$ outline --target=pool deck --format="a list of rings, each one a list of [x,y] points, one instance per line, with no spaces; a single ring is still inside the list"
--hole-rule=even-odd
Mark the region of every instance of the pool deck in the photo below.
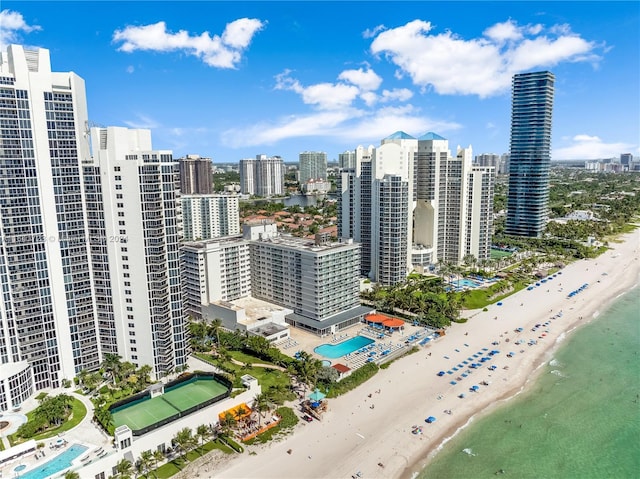
[[[310,354],[311,356],[321,360],[329,360],[333,366],[338,363],[346,365],[352,369],[355,369],[363,365],[360,357],[356,356],[352,353],[349,358],[328,358],[318,354],[313,350],[318,346],[325,344],[337,344],[360,334],[366,335],[366,329],[364,323],[359,323],[337,334],[335,342],[332,335],[320,337],[310,332],[295,328],[290,328],[290,332],[291,340],[298,344],[291,347],[282,347],[287,342],[275,344],[280,348],[281,352],[291,357],[295,357],[295,353],[302,350]],[[403,332],[394,332],[391,336],[387,336],[383,339],[375,339],[371,336],[367,336],[374,340],[375,348],[391,342],[395,349],[394,353],[399,349],[404,349],[406,346],[404,342],[408,337],[420,332],[423,334],[421,339],[425,337],[424,330],[424,326],[414,326],[407,322]],[[399,344],[403,345],[400,347],[396,346]]]

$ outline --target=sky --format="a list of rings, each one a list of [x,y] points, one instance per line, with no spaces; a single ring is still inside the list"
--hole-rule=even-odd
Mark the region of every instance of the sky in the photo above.
[[[640,2],[474,1],[347,2],[257,1],[40,2],[3,0],[0,9],[0,43],[3,50],[12,43],[49,49],[53,71],[73,71],[85,79],[90,122],[96,125],[151,129],[153,148],[172,150],[175,158],[194,153],[220,163],[232,163],[261,154],[282,157],[285,162],[296,162],[301,151],[325,151],[329,161],[358,146],[379,145],[382,139],[400,130],[416,137],[430,131],[447,138],[453,155],[457,146],[472,146],[474,155],[509,151],[512,76],[517,73],[548,70],[556,75],[552,138],[552,160],[613,158],[627,152],[640,157]]]

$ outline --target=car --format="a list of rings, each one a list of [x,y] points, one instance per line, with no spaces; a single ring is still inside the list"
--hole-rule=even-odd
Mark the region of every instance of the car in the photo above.
[[[312,422],[313,420],[314,419],[310,416],[305,414],[303,417],[303,419],[307,422]]]

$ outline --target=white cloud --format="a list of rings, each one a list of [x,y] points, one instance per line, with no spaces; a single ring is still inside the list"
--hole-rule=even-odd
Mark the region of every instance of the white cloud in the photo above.
[[[21,13],[6,9],[1,11],[0,12],[0,49],[5,49],[10,43],[20,43],[20,33],[28,33],[41,30],[41,27],[37,25],[28,25],[24,19]]]
[[[503,43],[510,40],[517,40],[521,39],[523,35],[521,31],[511,19],[503,23],[498,23],[488,28],[484,31],[484,35],[489,39],[494,40],[498,43]]]
[[[382,78],[370,69],[364,70],[361,68],[357,70],[344,70],[338,77],[338,79],[349,82],[363,90],[368,91],[378,90],[382,82]]]
[[[452,131],[460,128],[459,124],[429,119],[421,114],[419,110],[410,105],[397,107],[386,107],[373,112],[355,109],[324,111],[300,115],[294,115],[271,122],[264,122],[244,128],[233,128],[222,133],[221,140],[224,145],[233,148],[274,144],[282,140],[303,137],[316,137],[325,136],[350,142],[355,144],[376,142],[397,130],[401,130],[421,134],[427,131]]]
[[[128,26],[121,30],[116,30],[113,35],[113,43],[121,43],[118,50],[130,53],[138,50],[163,52],[180,51],[198,58],[208,65],[219,68],[236,68],[242,58],[242,54],[250,43],[254,35],[264,27],[267,23],[256,19],[243,18],[227,24],[221,37],[217,35],[210,36],[209,31],[195,36],[184,30],[175,33],[167,32],[165,21],[143,26]]]
[[[129,128],[140,129],[155,129],[160,127],[159,123],[150,117],[144,114],[136,114],[137,120],[122,120]]]
[[[362,34],[363,38],[367,39],[375,37],[380,31],[383,31],[387,28],[382,24],[377,26],[372,29],[366,29]]]
[[[555,25],[547,29],[540,24],[520,26],[512,19],[486,28],[481,38],[464,39],[450,31],[435,34],[429,21],[415,20],[400,27],[386,30],[378,34],[371,44],[371,53],[384,56],[397,66],[396,77],[401,78],[408,74],[414,84],[426,89],[432,89],[439,94],[476,95],[486,97],[502,93],[510,88],[512,76],[516,73],[536,68],[552,67],[562,62],[588,61],[596,64],[601,59],[595,50],[604,50],[605,46],[588,41],[573,33],[568,25]]]
[[[568,139],[568,145],[553,149],[552,158],[555,160],[580,159],[600,159],[618,157],[622,153],[632,151],[638,149],[638,145],[634,145],[620,142],[606,143],[599,137],[585,134],[579,134],[570,139],[562,138],[566,142]]]
[[[381,99],[379,99],[383,102],[387,102],[395,100],[402,101],[406,101],[413,97],[413,93],[411,90],[404,88],[397,88],[390,90],[384,89],[382,92]]]
[[[131,74],[132,73],[135,71],[135,67],[133,65],[129,65],[126,69],[126,72]]]

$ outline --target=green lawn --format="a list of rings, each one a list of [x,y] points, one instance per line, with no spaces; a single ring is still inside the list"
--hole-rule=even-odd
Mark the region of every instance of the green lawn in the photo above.
[[[491,299],[489,299],[491,294],[490,289],[478,289],[465,292],[466,297],[463,305],[465,309],[476,309],[483,308],[490,304],[493,304],[525,288],[528,285],[525,283],[517,282],[512,284],[514,289]]]
[[[230,363],[225,363],[225,368],[233,371],[238,376],[245,374],[249,374],[257,379],[261,386],[263,391],[269,388],[279,384],[286,386],[291,384],[289,377],[285,372],[261,367],[254,367],[244,368],[243,366]],[[248,361],[243,361],[238,357],[252,358],[251,362],[259,362],[267,364],[268,362],[237,351],[230,351],[231,355],[236,359],[246,363]],[[215,364],[215,360],[210,355],[202,353],[196,353],[195,355],[208,362]]]
[[[147,476],[139,476],[140,478],[147,479],[165,479],[171,477],[180,472],[185,466],[185,458],[177,458],[161,466],[153,472],[152,472]],[[187,461],[190,462],[215,449],[219,450],[227,454],[234,453],[231,449],[218,440],[214,440],[204,444],[202,447],[188,453],[186,456]]]
[[[63,432],[70,430],[79,424],[83,420],[87,413],[87,410],[85,406],[79,399],[73,397],[71,418],[69,420],[65,421],[58,427],[39,434],[29,439],[33,439],[37,441],[53,437]],[[7,436],[12,446],[26,441],[27,439],[20,438],[14,434],[14,435]],[[26,414],[29,421],[32,417],[33,411]]]
[[[511,252],[503,251],[495,249],[491,249],[490,253],[490,257],[493,259],[499,259],[503,257],[511,256],[512,254]]]

